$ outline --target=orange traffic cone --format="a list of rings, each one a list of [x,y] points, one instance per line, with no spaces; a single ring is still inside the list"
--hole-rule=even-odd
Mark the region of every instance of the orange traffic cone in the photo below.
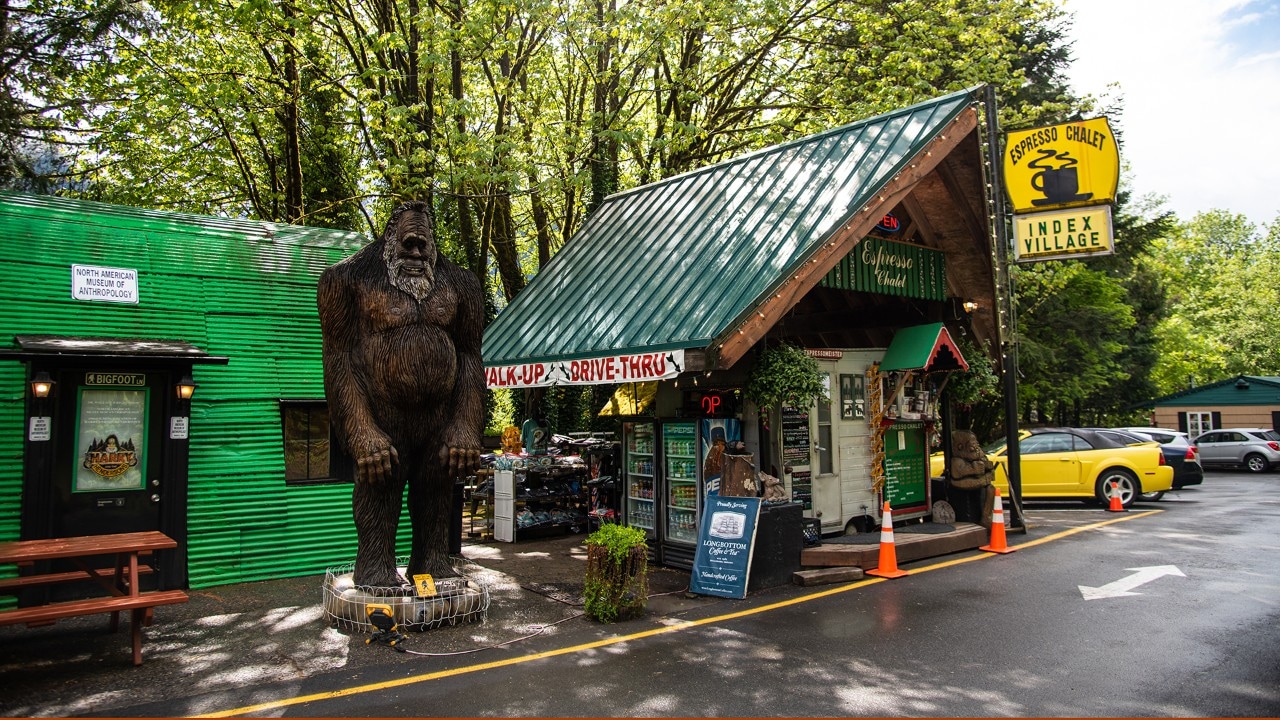
[[[998,488],[994,488],[995,492],[989,544],[978,549],[995,553],[1010,553],[1016,550],[1007,546],[1002,499],[999,492]]]
[[[1126,512],[1119,495],[1118,484],[1116,481],[1111,481],[1111,488],[1110,501],[1108,511],[1113,512]]]
[[[879,555],[879,568],[868,571],[864,574],[889,578],[896,578],[905,576],[910,573],[898,569],[897,565],[890,506],[888,500],[883,503],[882,518],[882,525]]]

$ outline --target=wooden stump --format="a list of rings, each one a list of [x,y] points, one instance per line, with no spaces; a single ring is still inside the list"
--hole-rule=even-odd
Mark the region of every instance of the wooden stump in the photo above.
[[[752,454],[734,455],[725,454],[724,459],[719,494],[723,497],[754,497],[758,495],[756,481],[756,471]]]

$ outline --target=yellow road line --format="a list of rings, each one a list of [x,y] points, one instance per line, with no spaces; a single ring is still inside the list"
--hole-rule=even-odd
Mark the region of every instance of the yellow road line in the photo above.
[[[887,582],[886,578],[868,578],[863,580],[770,604],[698,620],[684,621],[639,632],[533,654],[393,680],[363,685],[332,691],[278,700],[200,715],[194,717],[214,718],[261,714],[265,711],[320,701],[347,697],[519,664],[600,648],[759,614],[840,594],[878,583]],[[1061,531],[1045,537],[1011,546],[1021,550],[1065,538],[1072,535],[1125,521],[1137,519],[1164,512],[1160,510],[1149,510]],[[953,559],[910,570],[911,574],[921,574],[979,560],[1002,556],[990,553]]]

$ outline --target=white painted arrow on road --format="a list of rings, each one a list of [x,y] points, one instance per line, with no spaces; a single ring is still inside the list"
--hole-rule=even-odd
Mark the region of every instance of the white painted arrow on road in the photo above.
[[[1186,577],[1176,566],[1166,565],[1127,569],[1135,574],[1100,587],[1077,586],[1085,600],[1116,597],[1135,596],[1142,594],[1130,591],[1144,584],[1163,576],[1170,575],[1182,577]]]

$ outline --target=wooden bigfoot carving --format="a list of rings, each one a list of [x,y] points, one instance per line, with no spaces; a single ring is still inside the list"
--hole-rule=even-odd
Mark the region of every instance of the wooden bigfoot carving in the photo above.
[[[322,330],[325,391],[337,440],[354,461],[353,513],[359,539],[353,581],[358,586],[395,589],[406,583],[396,572],[395,539],[404,488],[408,485],[408,512],[412,525],[412,544],[407,574],[455,575],[448,556],[453,479],[479,466],[485,385],[481,361],[483,322],[483,290],[476,277],[437,253],[430,205],[411,201],[394,210],[381,238],[323,272],[318,288],[318,307]]]

